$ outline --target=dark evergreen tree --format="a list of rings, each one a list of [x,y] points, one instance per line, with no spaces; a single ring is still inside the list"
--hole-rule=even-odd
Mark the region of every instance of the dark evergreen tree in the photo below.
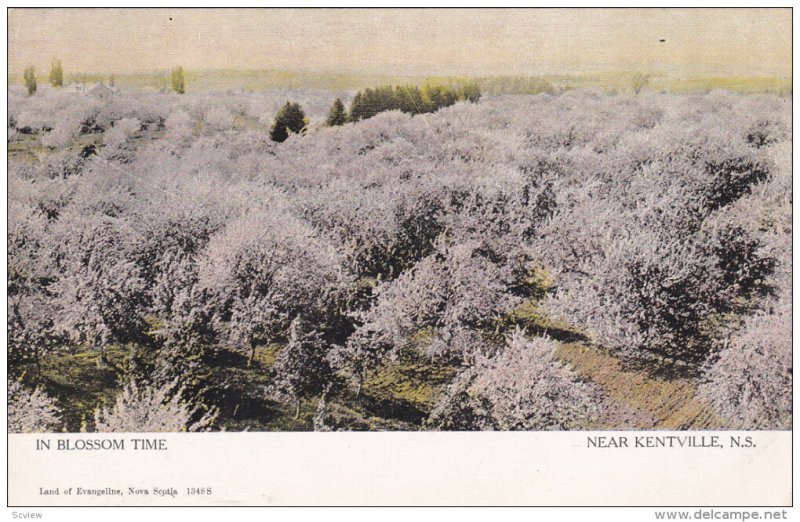
[[[457,101],[457,94],[452,90],[442,86],[436,86],[428,84],[423,89],[422,94],[426,110],[423,112],[434,112],[440,108],[452,105]]]
[[[395,89],[395,97],[397,101],[398,107],[402,112],[413,114],[419,114],[425,111],[423,109],[425,106],[420,89],[416,86],[397,86]]]
[[[289,137],[289,133],[301,133],[305,131],[307,123],[304,112],[298,103],[287,102],[280,110],[276,116],[275,121],[270,131],[270,138],[274,141],[279,142],[283,142]]]
[[[331,126],[338,126],[342,125],[347,122],[347,114],[344,105],[341,100],[337,98],[332,106],[326,121],[326,125]]]
[[[443,107],[452,105],[459,99],[466,99],[463,89],[458,91],[444,86],[434,86],[428,85],[422,90],[415,86],[385,86],[372,89],[368,88],[357,93],[351,102],[349,120],[354,122],[370,118],[382,112],[396,110],[411,114],[417,114],[434,112]],[[470,101],[477,101],[480,95],[476,88],[469,91]]]

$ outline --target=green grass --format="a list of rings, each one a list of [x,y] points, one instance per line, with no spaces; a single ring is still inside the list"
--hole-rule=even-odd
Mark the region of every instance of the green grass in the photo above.
[[[397,361],[389,362],[375,371],[365,383],[357,397],[354,388],[344,376],[337,379],[327,399],[328,410],[338,429],[361,430],[418,430],[438,397],[457,372],[459,368],[432,362],[410,349]],[[283,404],[269,399],[266,393],[270,384],[270,371],[283,347],[280,343],[257,347],[253,366],[247,369],[243,356],[230,353],[223,357],[223,363],[213,369],[213,381],[224,387],[220,407],[220,427],[228,431],[312,431],[320,400],[320,396],[306,397],[301,401],[299,417],[295,418],[294,404]]]
[[[72,156],[76,157],[88,146],[94,146],[98,152],[104,147],[103,140],[104,133],[97,132],[77,135],[68,146],[57,149],[52,149],[41,144],[39,138],[43,133],[23,134],[17,134],[7,145],[8,156],[9,160],[20,161],[31,163],[41,161],[51,154],[68,152]],[[163,131],[148,130],[135,133],[130,140],[139,149],[147,143],[158,139],[163,135]]]
[[[23,380],[32,386],[39,385],[50,395],[56,398],[61,409],[66,431],[73,432],[80,431],[84,422],[90,429],[94,423],[94,412],[101,405],[112,405],[120,388],[118,378],[127,366],[130,349],[126,346],[113,345],[108,347],[106,352],[110,365],[106,367],[99,367],[97,363],[99,353],[95,351],[78,351],[74,353],[64,352],[51,355],[43,358],[41,364],[41,374],[37,377],[35,367],[31,364],[26,367]]]
[[[13,140],[8,142],[7,148],[9,161],[19,161],[31,163],[39,161],[41,157],[45,156],[50,153],[50,149],[41,144],[38,140],[38,135],[34,134],[17,134]]]
[[[446,386],[456,375],[458,368],[450,365],[438,364],[409,349],[397,362],[391,362],[380,368],[365,381],[362,393],[387,402],[397,409],[405,408],[415,410],[426,417],[436,400]]]
[[[670,379],[649,375],[645,372],[627,368],[614,356],[596,347],[591,347],[575,343],[559,343],[555,355],[556,359],[574,368],[580,376],[598,386],[603,393],[603,406],[598,417],[586,429],[723,429],[727,427],[725,422],[716,415],[710,407],[696,398],[697,389],[695,383],[687,379],[675,378]]]

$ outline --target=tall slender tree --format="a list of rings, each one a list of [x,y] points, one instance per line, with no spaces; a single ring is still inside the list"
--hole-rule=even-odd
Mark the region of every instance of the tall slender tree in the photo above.
[[[337,98],[332,106],[327,119],[325,123],[329,126],[337,126],[344,125],[347,121],[347,114],[344,105],[341,100],[342,99]]]
[[[33,66],[30,66],[25,69],[23,76],[25,85],[27,89],[29,97],[30,96],[36,93],[37,87],[37,83],[35,75],[35,70]]]
[[[179,94],[185,94],[185,81],[183,68],[181,66],[177,66],[171,71],[170,84],[171,90]]]
[[[63,69],[62,64],[60,60],[54,60],[51,65],[51,69],[49,75],[49,81],[51,85],[57,88],[61,88],[63,85]]]

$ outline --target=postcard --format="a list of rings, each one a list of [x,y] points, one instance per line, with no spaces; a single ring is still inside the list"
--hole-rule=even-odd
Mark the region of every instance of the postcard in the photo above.
[[[791,8],[303,9],[16,8],[8,10],[7,165],[7,286],[8,506],[83,506],[787,506],[792,504],[792,14]]]

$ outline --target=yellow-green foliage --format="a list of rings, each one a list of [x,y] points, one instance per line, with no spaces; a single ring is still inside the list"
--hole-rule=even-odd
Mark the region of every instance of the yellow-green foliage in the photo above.
[[[533,296],[499,320],[498,328],[499,332],[505,332],[516,326],[520,326],[528,330],[539,331],[554,329],[577,333],[570,324],[552,319],[545,314],[540,303],[547,292],[554,287],[555,281],[546,269],[538,267],[532,267],[525,282],[528,286],[528,290]]]
[[[519,324],[525,326],[533,327],[537,329],[545,329],[554,325],[550,318],[544,313],[537,300],[532,299],[525,302],[510,312],[504,322],[512,324]]]
[[[39,143],[36,135],[30,134],[17,134],[13,139],[7,143],[8,160],[20,161],[20,160],[32,162],[36,161],[40,156],[47,153],[48,149]]]
[[[433,326],[429,326],[418,330],[414,336],[414,343],[419,346],[427,343],[435,337],[436,330]]]
[[[171,71],[170,78],[170,89],[174,92],[180,94],[185,94],[185,79],[184,72],[182,67],[178,66]]]
[[[273,343],[268,345],[256,347],[255,356],[254,358],[255,362],[266,368],[273,368],[278,356],[285,346],[277,343]]]
[[[452,379],[457,372],[456,368],[432,362],[421,356],[410,353],[403,356],[399,361],[388,363],[370,376],[364,383],[363,392],[372,395],[407,403],[423,411],[429,411],[444,388]],[[426,331],[422,336],[429,335]]]
[[[163,329],[165,325],[164,321],[160,318],[156,316],[152,315],[146,315],[144,318],[145,326],[145,330],[146,334],[151,336],[154,335],[162,329]]]

